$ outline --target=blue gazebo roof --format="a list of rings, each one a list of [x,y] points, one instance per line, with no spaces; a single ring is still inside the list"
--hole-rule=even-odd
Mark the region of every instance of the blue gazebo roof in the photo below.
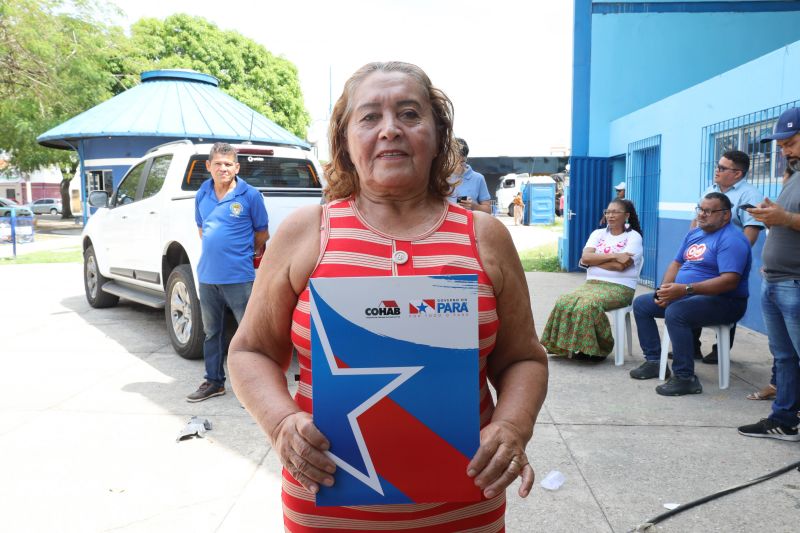
[[[41,145],[63,149],[74,149],[76,142],[82,139],[104,137],[161,137],[235,141],[240,140],[308,147],[307,143],[218,88],[218,80],[210,75],[188,70],[157,70],[142,73],[140,84],[80,114],[39,136],[37,140]]]

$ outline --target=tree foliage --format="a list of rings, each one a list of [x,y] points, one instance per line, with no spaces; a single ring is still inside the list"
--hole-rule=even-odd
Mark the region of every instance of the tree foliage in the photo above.
[[[129,88],[138,82],[140,72],[147,70],[169,68],[186,68],[213,75],[219,79],[219,88],[301,138],[305,138],[310,117],[305,108],[296,67],[290,61],[272,54],[263,46],[237,32],[222,30],[205,19],[177,13],[162,21],[150,18],[141,19],[132,26],[130,42],[124,55],[119,58],[121,71],[125,73],[123,84]]]
[[[105,25],[94,17],[102,11],[96,3],[79,1],[71,2],[59,0],[4,0],[0,8],[0,147],[11,155],[11,165],[24,172],[55,164],[65,169],[74,169],[76,158],[73,152],[43,148],[35,142],[38,135],[112,96],[117,80],[107,67],[108,57],[124,37],[120,29]]]
[[[170,16],[166,20],[142,19],[132,26],[130,38],[109,21],[118,10],[103,0],[0,0],[0,149],[10,155],[12,166],[24,173],[56,164],[66,179],[61,185],[65,216],[69,216],[68,181],[75,173],[77,158],[75,152],[41,147],[36,141],[38,135],[137,84],[143,71],[166,68],[188,68],[213,75],[219,79],[221,89],[300,137],[305,137],[310,118],[304,106],[296,67],[286,59],[274,56],[262,46],[236,32],[221,30],[204,19],[181,14]]]

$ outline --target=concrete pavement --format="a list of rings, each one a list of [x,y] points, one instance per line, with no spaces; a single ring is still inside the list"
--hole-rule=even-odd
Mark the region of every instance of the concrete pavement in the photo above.
[[[170,348],[162,312],[123,301],[116,308],[96,310],[89,307],[83,294],[81,264],[0,265],[7,303],[0,307],[1,352],[8,378],[0,390],[0,467],[5,483],[0,484],[4,531],[49,532],[141,531],[244,532],[281,530],[279,464],[259,430],[232,394],[193,405],[183,399],[202,381],[202,362],[181,360]],[[653,392],[658,381],[633,381],[626,374],[642,360],[634,334],[634,352],[621,369],[611,361],[591,365],[552,357],[550,391],[527,451],[538,476],[535,488],[525,501],[508,491],[507,531],[624,532],[665,511],[663,504],[687,502],[764,474],[800,458],[800,443],[740,437],[734,428],[768,415],[769,402],[747,401],[744,396],[767,382],[771,363],[765,336],[739,327],[733,352],[731,387],[718,390],[715,366],[698,364],[697,371],[705,389],[703,395],[664,399]],[[800,473],[792,472],[683,513],[659,525],[657,531],[676,532],[796,531],[800,505]],[[540,332],[556,297],[583,282],[582,274],[530,273],[528,278],[537,328]],[[175,443],[176,436],[193,414],[210,419],[214,427],[205,438]],[[565,474],[566,482],[558,491],[544,491],[537,482],[553,469]],[[714,340],[704,336],[705,351]]]

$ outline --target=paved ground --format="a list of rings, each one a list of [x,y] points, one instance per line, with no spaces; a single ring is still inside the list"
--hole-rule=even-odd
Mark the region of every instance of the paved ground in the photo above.
[[[8,377],[0,391],[0,471],[6,483],[0,484],[3,531],[65,532],[240,532],[280,530],[279,466],[260,432],[232,394],[191,405],[182,399],[202,380],[202,362],[179,359],[169,346],[162,313],[124,301],[114,309],[94,310],[85,303],[79,264],[0,265],[5,297],[0,309],[1,353]],[[642,359],[638,347],[621,369],[609,361],[595,366],[551,358],[550,392],[527,450],[540,480],[550,470],[562,471],[567,481],[558,491],[546,491],[538,485],[525,501],[509,490],[507,524],[509,531],[624,532],[665,511],[663,504],[685,502],[762,475],[800,458],[800,444],[739,437],[734,428],[767,415],[769,403],[744,400],[746,393],[767,382],[770,362],[765,336],[740,327],[733,352],[731,388],[722,392],[716,385],[716,367],[697,365],[705,391],[703,395],[664,399],[653,392],[656,382],[633,381],[626,373]],[[800,505],[800,474],[794,471],[686,512],[661,524],[657,531],[676,532],[796,531]],[[580,274],[528,274],[537,329],[541,329],[557,295],[583,282]],[[215,428],[205,438],[176,443],[176,435],[193,414],[210,419]]]

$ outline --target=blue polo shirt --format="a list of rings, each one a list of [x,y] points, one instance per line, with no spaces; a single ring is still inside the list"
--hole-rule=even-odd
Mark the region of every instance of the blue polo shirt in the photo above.
[[[757,206],[763,201],[764,196],[755,186],[742,179],[724,193],[732,203],[731,221],[739,230],[743,230],[745,226],[756,226],[762,228],[766,227],[763,223],[758,221],[750,214],[743,210],[738,209],[738,206],[747,203]],[[715,182],[710,187],[705,190],[701,198],[707,194],[713,192],[722,192],[720,188]]]
[[[743,298],[749,297],[748,281],[751,264],[751,248],[749,242],[742,232],[735,228],[732,224],[728,223],[720,229],[712,233],[707,233],[700,228],[693,229],[686,236],[674,259],[682,265],[677,273],[675,281],[683,284],[695,283],[718,277],[721,273],[734,272],[741,276],[738,286],[733,290],[719,295],[728,297]]]
[[[265,230],[268,226],[268,217],[262,195],[254,188],[238,177],[236,187],[218,202],[214,189],[213,179],[207,179],[201,186],[196,195],[195,202],[195,217],[198,228],[202,229],[202,253],[197,269],[199,282],[207,284],[228,284],[249,282],[255,280],[255,270],[253,265],[254,243],[254,233]]]
[[[491,196],[489,192],[483,175],[473,170],[469,165],[465,165],[466,169],[461,179],[461,183],[455,188],[449,199],[450,203],[457,203],[457,198],[461,196],[469,196],[474,202],[478,203],[490,200]],[[455,174],[451,179],[451,184],[460,177]]]

